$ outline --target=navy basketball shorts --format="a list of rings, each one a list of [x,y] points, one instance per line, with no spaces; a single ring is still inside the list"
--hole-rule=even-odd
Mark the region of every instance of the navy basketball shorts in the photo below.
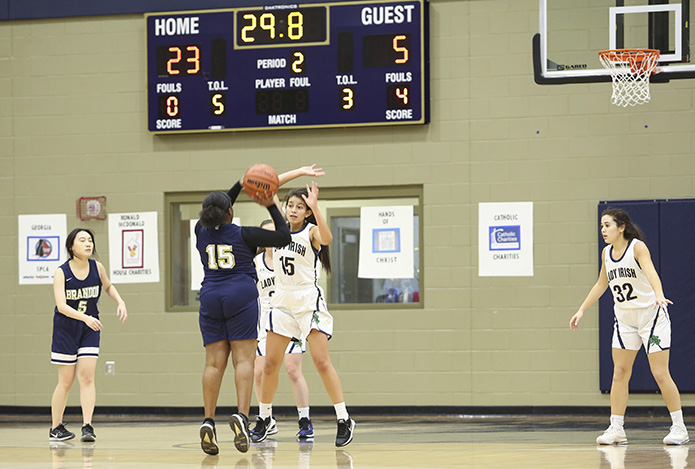
[[[213,283],[206,283],[201,289],[200,298],[199,323],[204,345],[224,340],[228,341],[257,339],[260,307],[256,285],[252,279],[248,276],[248,282],[244,280]]]
[[[95,331],[87,326],[84,322],[68,317],[61,313],[54,313],[54,320],[51,353],[51,363],[61,365],[75,365],[79,358],[88,357],[97,358],[99,354],[100,336],[100,331]]]

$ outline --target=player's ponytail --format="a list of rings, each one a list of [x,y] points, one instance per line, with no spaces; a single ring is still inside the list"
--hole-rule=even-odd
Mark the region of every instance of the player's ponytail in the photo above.
[[[328,245],[321,245],[321,249],[319,252],[318,257],[324,270],[329,274],[331,273],[331,267],[330,250]],[[301,196],[308,197],[308,192],[306,188],[297,188],[289,191],[288,195],[284,198],[285,206],[291,197],[296,197],[303,201],[305,199]],[[304,225],[311,223],[317,225],[317,221],[312,210],[312,214],[304,219]]]
[[[318,256],[321,263],[325,271],[329,274],[331,274],[331,268],[330,249],[328,245],[321,245],[321,249]]]
[[[605,215],[611,216],[618,226],[626,226],[623,235],[628,242],[635,238],[644,242],[645,236],[641,229],[635,224],[631,220],[626,211],[618,208],[608,207],[602,212],[601,217]]]
[[[217,191],[211,193],[204,199],[199,216],[201,225],[205,227],[216,227],[228,222],[227,215],[232,206],[230,196],[223,192]]]

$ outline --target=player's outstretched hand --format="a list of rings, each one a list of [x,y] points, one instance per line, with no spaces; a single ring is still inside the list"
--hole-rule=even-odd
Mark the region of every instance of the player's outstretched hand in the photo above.
[[[313,210],[316,208],[318,201],[318,195],[319,191],[317,182],[312,181],[311,185],[307,184],[306,187],[309,196],[302,196],[307,206]]]
[[[578,311],[570,320],[569,325],[572,330],[578,330],[578,326],[579,322],[582,318],[584,313]]]
[[[325,175],[325,171],[321,168],[315,168],[316,164],[314,164],[310,166],[306,166],[299,168],[300,171],[303,176],[315,177],[319,177]]]

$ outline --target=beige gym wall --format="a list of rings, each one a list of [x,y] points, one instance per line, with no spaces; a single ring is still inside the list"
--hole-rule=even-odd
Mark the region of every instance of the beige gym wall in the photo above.
[[[423,185],[424,309],[335,310],[336,334],[330,343],[349,406],[609,406],[608,396],[599,393],[597,307],[590,309],[578,332],[570,332],[567,323],[594,282],[597,271],[597,204],[599,200],[695,197],[694,81],[680,80],[654,87],[651,104],[627,110],[610,105],[610,84],[539,86],[533,82],[531,38],[538,30],[538,0],[431,0],[431,124],[415,126],[154,136],[146,132],[145,23],[141,15],[0,22],[0,401],[2,406],[48,406],[58,375],[49,362],[53,303],[51,286],[18,286],[17,215],[67,212],[69,229],[82,224],[94,230],[101,261],[108,267],[107,223],[95,221],[79,222],[74,211],[77,197],[106,194],[108,212],[158,211],[159,220],[160,271],[165,272],[164,192],[226,190],[252,163],[265,162],[281,171],[316,162],[328,172],[319,182],[324,187]],[[104,327],[97,377],[98,406],[202,406],[201,379],[204,355],[195,313],[165,312],[165,278],[156,284],[117,284],[131,317],[121,326],[110,298],[100,302]],[[526,278],[482,278],[477,276],[477,211],[479,202],[534,201],[535,276]],[[314,407],[331,405],[308,356],[304,362]],[[235,405],[231,371],[225,381],[219,405]],[[294,405],[288,382],[283,376],[276,405]],[[662,406],[660,395],[634,395],[631,405]],[[104,361],[116,361],[116,376],[104,376]],[[68,405],[79,405],[77,383]],[[695,395],[684,395],[684,406],[695,406]]]

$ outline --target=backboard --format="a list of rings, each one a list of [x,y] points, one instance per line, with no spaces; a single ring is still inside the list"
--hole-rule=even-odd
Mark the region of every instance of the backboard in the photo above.
[[[555,84],[611,81],[609,71],[603,68],[598,57],[598,51],[610,49],[657,49],[662,53],[657,68],[658,73],[651,77],[651,82],[667,82],[672,79],[695,78],[695,62],[691,61],[690,51],[693,47],[689,32],[690,0],[539,0],[539,33],[533,37],[533,53],[535,81],[539,84]]]

